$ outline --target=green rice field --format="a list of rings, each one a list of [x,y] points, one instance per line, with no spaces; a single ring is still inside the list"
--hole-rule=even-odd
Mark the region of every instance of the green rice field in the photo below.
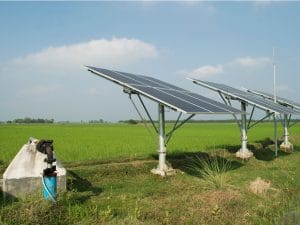
[[[1,160],[7,162],[12,159],[22,146],[28,141],[29,137],[35,137],[39,139],[53,139],[56,153],[58,158],[64,162],[68,162],[92,160],[100,160],[113,159],[123,157],[127,158],[144,157],[148,157],[156,153],[157,147],[157,137],[155,133],[149,134],[142,124],[135,125],[119,124],[100,124],[96,125],[84,124],[79,124],[27,125],[0,125],[0,140]],[[169,153],[184,152],[207,151],[214,149],[240,145],[240,135],[238,127],[235,123],[201,123],[199,124],[186,124],[175,132],[167,147]],[[249,130],[248,137],[250,143],[260,141],[267,138],[273,139],[273,123],[263,123]],[[290,133],[300,133],[300,127],[295,126],[290,129]],[[279,128],[279,130],[279,137],[283,134]],[[171,130],[171,123],[166,127]]]
[[[274,158],[274,146],[272,142],[274,132],[272,123],[262,123],[248,131],[249,148],[254,152],[254,157],[247,161],[235,159],[235,152],[240,148],[240,134],[236,123],[188,123],[176,131],[167,147],[167,162],[178,172],[173,176],[164,178],[151,174],[150,170],[157,166],[157,138],[155,134],[151,136],[141,124],[134,125],[120,124],[80,124],[22,125],[6,124],[0,125],[0,171],[3,172],[20,148],[32,137],[40,139],[53,139],[57,158],[63,162],[68,172],[67,192],[60,192],[56,203],[48,202],[42,199],[40,192],[22,199],[6,200],[1,197],[0,224],[213,224],[300,224],[300,126],[296,125],[289,129],[291,142],[295,145],[292,152],[279,151],[278,157]],[[260,193],[253,193],[250,184],[258,178],[264,181],[267,187]],[[280,126],[278,138],[282,137],[282,131]],[[167,127],[169,131],[172,125],[168,123]],[[201,171],[210,171],[206,175]]]

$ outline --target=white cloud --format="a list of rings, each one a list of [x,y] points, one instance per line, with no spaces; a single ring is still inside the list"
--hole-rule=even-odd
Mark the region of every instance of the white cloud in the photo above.
[[[250,70],[258,70],[266,67],[267,66],[271,65],[272,61],[270,58],[266,57],[257,57],[257,58],[246,56],[248,57],[242,57],[236,58],[230,61],[223,64],[213,65],[205,65],[195,69],[187,71],[188,70],[182,70],[177,73],[182,74],[197,78],[205,78],[224,73],[228,70],[234,71],[235,70],[245,69]]]
[[[247,56],[248,57],[243,57],[237,58],[233,60],[229,64],[233,65],[237,65],[243,67],[253,68],[254,69],[266,66],[266,65],[270,65],[272,61],[271,59],[267,57],[263,57],[255,58]]]
[[[223,70],[223,66],[221,65],[214,66],[210,65],[207,65],[203,66],[193,70],[189,73],[191,77],[204,78],[213,75],[220,74],[224,72]]]
[[[72,120],[72,116],[79,118],[82,116],[93,118],[92,113],[96,114],[96,110],[85,110],[97,108],[100,112],[103,105],[110,106],[112,101],[118,101],[120,92],[115,91],[118,87],[110,82],[99,79],[88,72],[80,65],[88,65],[114,69],[126,68],[129,72],[131,67],[146,65],[151,61],[159,56],[159,51],[154,45],[137,39],[119,38],[113,38],[111,39],[100,39],[69,45],[50,47],[41,50],[0,64],[0,100],[5,106],[6,111],[2,113],[2,118],[12,118],[17,117],[18,112],[25,115],[46,115],[51,114],[50,118],[63,119]],[[107,112],[107,119],[112,120],[117,113],[113,113]],[[117,116],[123,116],[123,113]]]
[[[24,57],[18,58],[10,62],[15,65],[26,65],[44,67],[50,68],[51,67],[65,67],[76,66],[76,70],[81,65],[91,65],[95,64],[101,66],[109,66],[114,64],[121,65],[133,63],[142,59],[153,58],[158,55],[158,51],[155,46],[137,39],[117,38],[113,38],[110,40],[104,39],[92,40],[88,42],[56,47],[49,47],[38,52],[30,54]]]

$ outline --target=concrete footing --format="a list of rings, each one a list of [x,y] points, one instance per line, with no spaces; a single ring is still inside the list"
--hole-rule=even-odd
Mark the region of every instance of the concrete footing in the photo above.
[[[162,177],[169,176],[176,174],[176,170],[173,169],[173,168],[165,166],[163,169],[157,168],[152,169],[151,172],[151,173],[162,176]]]
[[[24,177],[26,178],[10,179],[3,179],[3,191],[4,197],[10,196],[11,197],[24,197],[29,194],[37,192],[43,193],[42,192],[43,187],[42,182],[42,177]],[[66,190],[66,176],[57,176],[57,189],[63,191],[61,190]]]
[[[4,196],[22,197],[28,194],[40,191],[42,194],[42,175],[43,171],[47,166],[46,162],[44,162],[46,155],[36,150],[36,145],[38,140],[34,139],[37,140],[24,145],[17,154],[10,164],[6,170],[3,175],[3,180],[2,189]],[[59,161],[56,162],[57,176],[57,190],[66,190],[66,171],[63,167]]]
[[[237,152],[236,153],[236,157],[239,158],[244,159],[248,159],[252,157],[253,156],[253,152],[252,152],[247,149],[241,149]]]
[[[285,143],[284,141],[280,146],[280,149],[286,151],[292,151],[293,149],[293,144],[289,142]]]

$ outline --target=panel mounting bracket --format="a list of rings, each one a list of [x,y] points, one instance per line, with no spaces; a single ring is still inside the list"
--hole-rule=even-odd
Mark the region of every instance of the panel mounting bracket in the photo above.
[[[137,94],[139,93],[127,87],[123,87],[123,92],[130,95],[133,94]]]

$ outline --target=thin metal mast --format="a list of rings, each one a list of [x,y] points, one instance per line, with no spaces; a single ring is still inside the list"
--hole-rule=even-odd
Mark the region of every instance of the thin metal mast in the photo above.
[[[275,54],[275,48],[273,45],[273,60],[272,58],[273,64],[273,83],[274,99],[274,103],[278,102],[277,101],[276,94],[276,71]],[[274,122],[274,143],[275,153],[275,157],[277,157],[278,153],[277,136],[277,124],[276,113],[273,114]]]
[[[276,91],[276,70],[275,55],[275,47],[273,47],[273,86],[274,96],[274,100],[275,104],[277,102]]]

